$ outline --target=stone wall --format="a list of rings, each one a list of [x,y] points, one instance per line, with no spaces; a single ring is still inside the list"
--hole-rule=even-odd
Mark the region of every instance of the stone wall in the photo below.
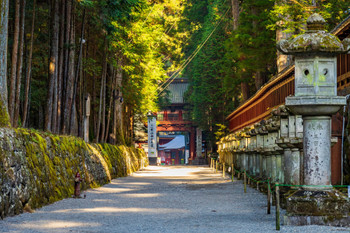
[[[10,126],[10,122],[8,114],[6,105],[3,103],[3,99],[1,95],[0,96],[0,127],[6,127]]]
[[[147,166],[147,158],[144,152],[134,148],[123,146],[115,146],[108,144],[87,144],[82,139],[70,136],[58,136],[31,130],[0,128],[0,217],[12,216],[23,212],[24,208],[37,208],[54,202],[72,196],[74,191],[74,177],[77,172],[81,173],[82,183],[82,189],[94,188],[108,183],[114,178],[125,176],[139,169],[143,159],[143,164]]]

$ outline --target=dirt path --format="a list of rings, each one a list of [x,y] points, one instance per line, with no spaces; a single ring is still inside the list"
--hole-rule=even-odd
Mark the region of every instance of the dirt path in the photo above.
[[[275,216],[273,210],[271,215],[266,215],[266,196],[248,187],[248,192],[244,195],[241,181],[232,182],[228,179],[221,178],[221,174],[215,174],[207,167],[151,167],[126,178],[116,179],[106,186],[86,192],[87,199],[66,199],[38,210],[32,214],[27,213],[0,221],[0,232],[202,232],[275,232]],[[300,227],[292,227],[282,226],[281,232],[328,232],[343,231],[346,229],[316,226]]]

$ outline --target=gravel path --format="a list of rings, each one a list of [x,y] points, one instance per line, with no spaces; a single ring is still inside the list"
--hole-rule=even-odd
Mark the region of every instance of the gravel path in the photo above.
[[[244,195],[242,181],[232,181],[222,178],[220,174],[213,174],[209,168],[192,166],[182,167],[158,167],[150,166],[143,171],[135,173],[129,177],[114,180],[109,184],[97,189],[86,191],[87,199],[66,199],[37,210],[32,214],[26,213],[21,215],[0,220],[0,232],[119,232],[183,232],[275,232],[275,216],[273,207],[271,215],[266,215],[266,196],[251,188]],[[299,227],[281,226],[281,232],[349,232],[350,229],[329,227],[313,226]]]

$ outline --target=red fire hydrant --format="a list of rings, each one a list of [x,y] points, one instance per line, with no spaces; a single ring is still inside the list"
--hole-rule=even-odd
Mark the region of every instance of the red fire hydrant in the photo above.
[[[74,197],[76,198],[80,198],[80,184],[82,180],[80,175],[79,172],[77,172],[75,178],[75,184]]]

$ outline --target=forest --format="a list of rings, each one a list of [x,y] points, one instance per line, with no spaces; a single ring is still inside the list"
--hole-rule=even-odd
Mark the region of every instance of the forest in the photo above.
[[[193,122],[204,130],[205,137],[212,142],[225,131],[225,117],[248,98],[278,72],[276,46],[276,38],[280,35],[294,36],[304,31],[306,18],[313,12],[318,12],[326,19],[330,30],[350,14],[350,4],[348,0],[155,0],[10,0],[0,2],[1,8],[0,49],[1,53],[0,76],[0,126],[6,126],[31,128],[51,132],[55,134],[68,134],[82,137],[87,98],[91,98],[90,123],[90,141],[117,144],[131,144],[135,139],[135,125],[139,122],[144,122],[148,111],[157,112],[167,101],[167,92],[161,88],[169,77],[174,74],[190,79],[190,87],[186,95],[187,107]]]

